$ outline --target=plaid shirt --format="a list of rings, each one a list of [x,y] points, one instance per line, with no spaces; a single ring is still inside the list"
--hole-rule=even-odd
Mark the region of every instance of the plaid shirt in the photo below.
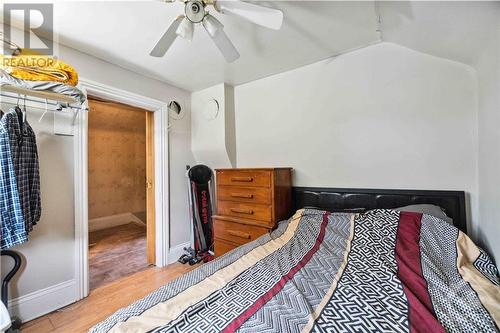
[[[22,210],[16,180],[10,145],[9,135],[4,123],[0,120],[0,224],[0,238],[0,247],[2,250],[27,241],[28,239]]]
[[[28,232],[32,231],[34,225],[40,220],[41,212],[40,183],[38,155],[35,134],[31,127],[26,120],[21,127],[16,110],[11,110],[5,114],[1,121],[5,126],[9,135],[10,145],[21,205],[23,213],[26,230]]]

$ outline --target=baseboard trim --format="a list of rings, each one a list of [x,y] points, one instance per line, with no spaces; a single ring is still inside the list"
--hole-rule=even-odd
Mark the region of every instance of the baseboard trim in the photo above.
[[[171,248],[170,249],[168,255],[168,264],[174,263],[175,262],[179,259],[181,255],[185,253],[184,248],[190,246],[190,242],[187,242],[180,244]]]
[[[22,322],[25,322],[36,318],[75,302],[78,298],[77,293],[76,279],[72,279],[22,296],[9,300],[9,311],[11,315],[20,318]]]
[[[142,226],[145,226],[144,222],[143,222],[136,216],[132,213],[125,213],[121,214],[117,214],[115,215],[91,219],[88,222],[88,228],[89,232],[100,230],[117,226],[127,224],[131,222],[139,224]]]

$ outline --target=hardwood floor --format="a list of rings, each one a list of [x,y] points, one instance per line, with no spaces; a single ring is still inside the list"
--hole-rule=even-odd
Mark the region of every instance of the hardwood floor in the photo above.
[[[127,224],[100,230],[89,233],[89,266],[90,290],[104,285],[121,278],[148,268],[146,248],[146,226],[142,226],[136,223],[131,223]]]
[[[20,329],[24,333],[76,333],[85,332],[92,326],[105,319],[119,309],[145,296],[171,280],[191,270],[196,266],[183,265],[178,263],[174,263],[164,268],[160,268],[152,267],[140,272],[103,286],[93,290],[87,298],[61,309],[27,323]]]

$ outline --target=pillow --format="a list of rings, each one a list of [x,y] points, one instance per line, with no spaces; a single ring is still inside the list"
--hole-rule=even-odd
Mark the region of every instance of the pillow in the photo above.
[[[425,214],[442,219],[443,220],[452,225],[453,225],[453,219],[452,219],[446,215],[441,207],[435,205],[429,204],[415,204],[397,208],[393,209],[397,211],[402,211],[420,213]]]

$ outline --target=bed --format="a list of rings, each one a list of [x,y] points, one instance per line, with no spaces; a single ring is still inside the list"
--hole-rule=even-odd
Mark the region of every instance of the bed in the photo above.
[[[497,332],[500,321],[500,283],[496,267],[485,252],[474,244],[466,234],[465,194],[459,191],[438,191],[296,188],[292,192],[296,211],[289,220],[280,222],[275,230],[212,261],[165,285],[146,297],[117,312],[91,329],[91,333],[114,332],[366,332]],[[453,220],[452,224],[439,217],[416,212],[398,211],[393,208],[420,203],[438,205]]]

